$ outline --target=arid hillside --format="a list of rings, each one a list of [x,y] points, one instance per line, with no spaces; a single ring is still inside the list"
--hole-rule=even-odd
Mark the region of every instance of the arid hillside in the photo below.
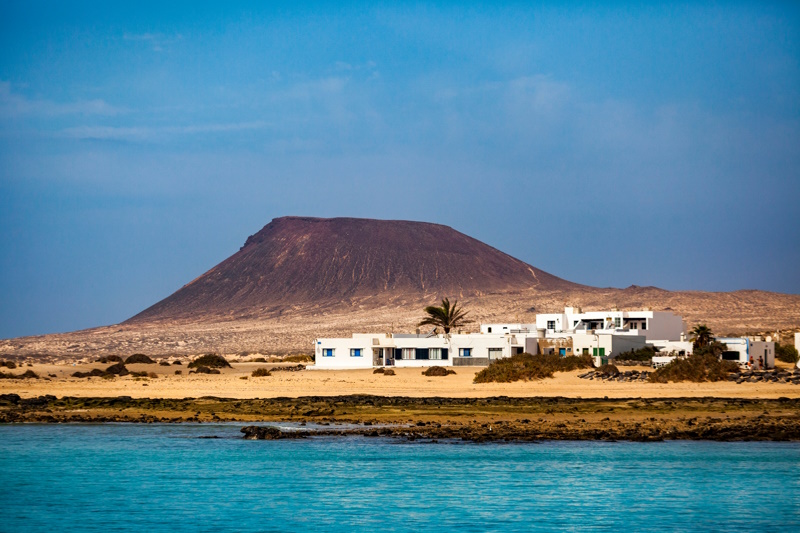
[[[496,292],[537,288],[545,290],[571,290],[579,286],[542,271],[446,226],[419,222],[340,218],[332,219],[286,217],[275,219],[254,235],[250,236],[238,252],[170,296],[127,321],[131,324],[181,319],[252,318],[271,316],[296,306],[338,307],[344,303],[367,298],[375,307],[406,299],[434,299],[440,296],[467,297]]]
[[[670,310],[683,316],[689,325],[706,322],[717,334],[800,330],[800,296],[748,290],[725,293],[663,290],[655,287],[595,288],[569,282],[542,271],[448,227],[420,222],[287,217],[276,219],[246,241],[240,251],[158,303],[121,324],[74,332],[0,341],[0,354],[6,358],[79,359],[109,354],[191,355],[205,352],[278,354],[293,351],[311,352],[314,337],[347,336],[354,332],[414,332],[424,306],[434,304],[445,296],[459,300],[468,310],[475,330],[480,321],[533,321],[536,313],[560,311],[566,305],[578,306],[588,311],[612,308]]]

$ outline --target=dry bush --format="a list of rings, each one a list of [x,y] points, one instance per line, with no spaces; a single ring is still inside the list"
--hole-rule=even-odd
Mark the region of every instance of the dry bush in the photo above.
[[[435,366],[429,368],[422,372],[422,375],[427,376],[446,376],[452,374],[456,374],[456,371],[440,366]]]
[[[586,368],[593,368],[591,356],[587,355],[563,357],[557,354],[535,355],[524,353],[493,361],[489,366],[477,373],[473,383],[507,382],[535,380],[553,377],[553,372],[564,372]]]
[[[730,373],[739,371],[739,367],[734,361],[724,361],[712,354],[708,353],[702,355],[693,355],[686,358],[678,358],[667,365],[656,370],[649,375],[649,381],[653,383],[662,383],[686,381],[693,382],[713,382],[726,380]]]
[[[271,376],[271,373],[269,369],[262,367],[255,369],[251,374],[252,377],[266,377]]]
[[[192,361],[188,366],[190,368],[198,368],[198,372],[200,367],[217,368],[232,367],[225,358],[217,354],[210,353],[199,357]]]

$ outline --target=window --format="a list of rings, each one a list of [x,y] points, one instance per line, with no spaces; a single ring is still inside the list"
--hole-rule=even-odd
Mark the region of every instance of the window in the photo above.
[[[555,330],[555,322],[554,320],[550,320],[548,321],[547,322],[547,329],[550,330]]]
[[[490,327],[489,326],[487,332],[490,333],[492,333],[492,328]]]
[[[323,353],[323,357],[334,357],[335,355],[335,349],[328,348],[324,348],[322,351]]]
[[[459,351],[459,356],[462,357],[471,357],[471,348],[460,348]]]
[[[429,359],[432,360],[441,360],[442,358],[442,353],[441,348],[433,348],[429,349]]]
[[[646,321],[643,321],[641,325],[641,329],[643,330],[647,330],[647,325]]]
[[[489,354],[489,358],[492,359],[501,358],[503,353],[503,349],[501,348],[489,348],[488,350]]]
[[[587,348],[582,348],[582,354],[584,355],[588,355],[589,351],[589,349]]]
[[[362,355],[362,349],[355,349],[355,348],[350,350],[350,356],[353,357],[361,357]]]
[[[638,328],[638,324],[635,322],[631,322],[630,325],[630,329],[635,330],[639,329]]]
[[[403,348],[401,354],[401,359],[408,360],[416,359],[415,358],[415,349],[413,348]]]
[[[619,317],[615,317],[614,320],[614,327],[616,328],[620,328],[621,326],[621,318]]]

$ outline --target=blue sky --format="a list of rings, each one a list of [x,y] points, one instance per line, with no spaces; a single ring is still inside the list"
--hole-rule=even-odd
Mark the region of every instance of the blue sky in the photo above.
[[[800,10],[793,4],[730,3],[641,5],[621,3],[472,4],[280,3],[99,3],[0,2],[0,338],[69,330],[120,322],[164,297],[231,254],[272,218],[285,215],[342,216],[419,220],[447,224],[549,272],[574,281],[599,286],[653,285],[674,290],[760,289],[800,294]]]

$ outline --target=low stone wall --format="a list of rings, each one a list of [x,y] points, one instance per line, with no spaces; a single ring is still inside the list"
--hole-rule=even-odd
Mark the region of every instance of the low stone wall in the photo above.
[[[453,366],[488,366],[490,361],[489,362],[489,358],[475,357],[453,357]]]

